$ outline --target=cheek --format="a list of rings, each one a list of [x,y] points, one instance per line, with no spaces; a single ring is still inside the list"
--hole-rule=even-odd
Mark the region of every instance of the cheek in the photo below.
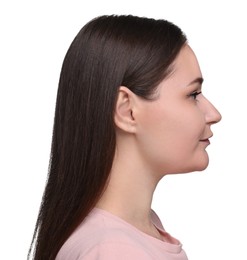
[[[138,136],[138,142],[140,146],[140,151],[145,161],[159,172],[164,174],[167,173],[185,172],[195,170],[198,168],[196,161],[199,163],[200,156],[198,152],[199,141],[203,134],[205,125],[204,120],[200,112],[196,110],[185,110],[183,105],[180,110],[177,105],[176,109],[170,109],[165,111],[161,109],[155,111],[151,110],[147,111],[143,119],[143,123]],[[202,157],[206,157],[202,153]],[[203,153],[202,149],[199,150]],[[207,157],[205,161],[209,159]],[[205,165],[204,161],[203,165]]]
[[[199,109],[195,108],[189,109],[190,108],[179,111],[181,112],[174,117],[171,117],[165,129],[168,138],[167,139],[165,145],[167,145],[166,150],[165,159],[166,157],[166,164],[164,169],[171,173],[178,173],[202,170],[206,168],[208,164],[208,157],[206,152],[200,141],[203,137],[205,130],[205,120],[203,115]]]

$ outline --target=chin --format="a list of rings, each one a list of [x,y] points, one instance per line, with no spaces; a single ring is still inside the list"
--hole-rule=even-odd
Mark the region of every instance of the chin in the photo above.
[[[206,169],[208,167],[209,163],[209,159],[207,153],[205,157],[204,155],[204,158],[199,159],[196,166],[195,165],[195,170],[193,171],[202,171]]]
[[[175,169],[172,171],[170,171],[167,173],[163,175],[172,174],[181,174],[193,172],[199,172],[205,170],[208,166],[208,161],[204,161],[206,162],[197,162],[197,164],[189,165],[191,166],[187,165],[187,167],[180,167],[179,169]]]
[[[202,165],[195,170],[196,171],[203,171],[208,167],[208,163],[204,165]]]
[[[191,164],[188,164],[187,167],[185,167],[184,171],[181,172],[185,173],[194,172],[198,171],[202,171],[206,169],[208,167],[209,163],[209,159],[207,154],[202,157],[195,159],[193,163],[192,161]]]
[[[190,158],[184,158],[175,162],[168,168],[167,167],[167,166],[160,167],[160,168],[159,172],[163,174],[163,175],[174,174],[188,173],[191,172],[202,171],[206,169],[208,167],[209,163],[209,158],[207,153],[205,151],[202,156],[202,154],[201,153],[200,156],[198,156]]]

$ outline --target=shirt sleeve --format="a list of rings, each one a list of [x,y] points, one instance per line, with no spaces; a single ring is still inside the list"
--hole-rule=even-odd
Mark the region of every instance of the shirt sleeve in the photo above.
[[[79,260],[119,260],[133,259],[144,260],[148,260],[155,259],[149,255],[148,252],[143,251],[141,248],[137,248],[132,245],[120,243],[103,243],[101,244],[96,246],[90,250],[90,251],[85,254],[81,255],[78,259]]]

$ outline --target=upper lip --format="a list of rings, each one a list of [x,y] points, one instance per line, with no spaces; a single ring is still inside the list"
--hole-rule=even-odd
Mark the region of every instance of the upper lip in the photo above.
[[[201,139],[201,141],[204,141],[210,139],[213,135],[212,133],[211,135],[205,138]]]

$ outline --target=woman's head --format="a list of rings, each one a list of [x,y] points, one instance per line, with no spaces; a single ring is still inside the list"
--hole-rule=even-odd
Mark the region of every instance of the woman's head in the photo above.
[[[151,19],[132,16],[102,16],[94,19],[84,26],[73,41],[65,57],[61,72],[57,97],[49,172],[47,184],[37,224],[38,232],[36,251],[36,259],[53,259],[63,243],[93,207],[103,192],[112,166],[116,145],[116,127],[114,121],[114,111],[120,86],[124,86],[142,99],[149,100],[155,97],[156,88],[163,79],[170,75],[173,69],[171,65],[186,42],[186,37],[178,27],[168,21]]]
[[[220,121],[221,116],[217,110],[202,93],[202,87],[203,77],[196,57],[190,46],[186,44],[182,48],[172,64],[172,73],[158,84],[154,99],[148,100],[141,98],[133,93],[123,86],[120,89],[115,112],[115,122],[118,127],[123,132],[117,131],[117,158],[114,163],[116,166],[118,180],[122,168],[122,175],[126,175],[126,171],[131,172],[130,176],[136,175],[140,180],[149,175],[148,181],[153,180],[156,182],[166,174],[181,173],[204,170],[207,166],[209,161],[206,149],[209,143],[209,139],[212,135],[211,126]],[[135,173],[142,173],[141,177]]]

